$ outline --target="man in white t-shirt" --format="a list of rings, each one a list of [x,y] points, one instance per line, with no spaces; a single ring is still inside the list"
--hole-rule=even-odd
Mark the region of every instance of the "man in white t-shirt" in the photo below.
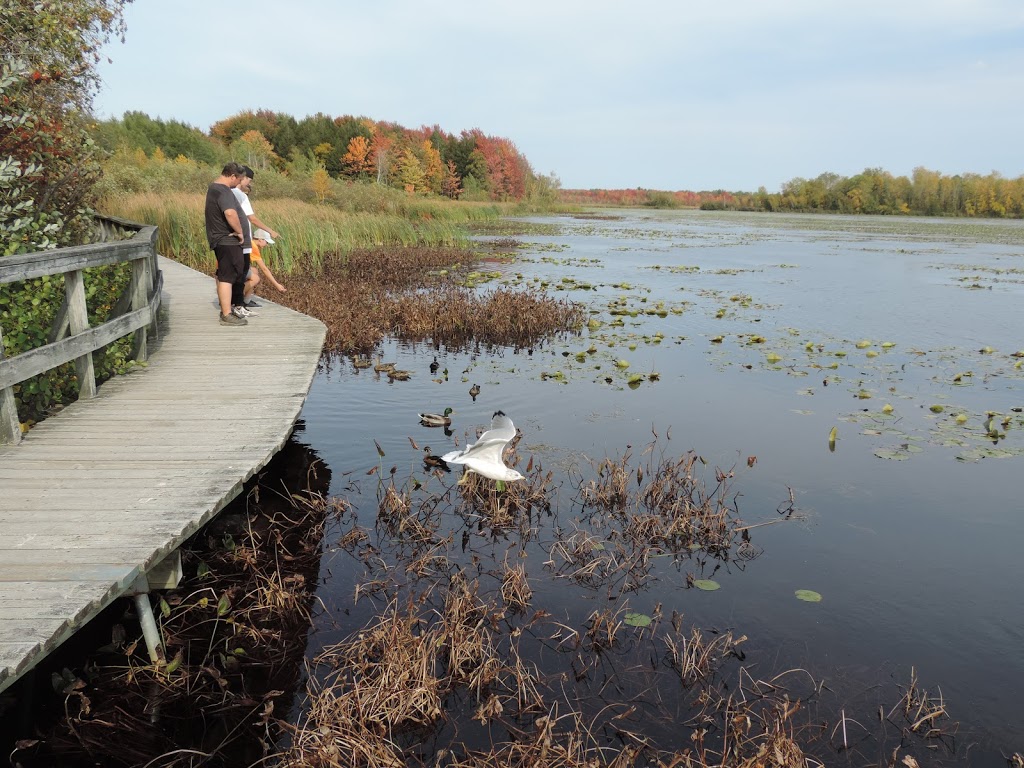
[[[245,287],[250,278],[252,246],[251,231],[253,226],[266,230],[272,238],[278,238],[280,234],[261,221],[256,215],[248,196],[254,179],[254,171],[248,166],[243,166],[245,176],[240,184],[232,190],[246,219],[243,225],[246,235],[243,245],[244,269],[242,282],[233,286],[232,297],[233,313],[241,317],[251,316],[255,314],[252,309],[259,305],[245,298]]]

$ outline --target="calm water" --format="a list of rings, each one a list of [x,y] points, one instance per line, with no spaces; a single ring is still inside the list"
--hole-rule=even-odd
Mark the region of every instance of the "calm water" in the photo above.
[[[650,612],[658,602],[702,627],[730,628],[750,638],[745,648],[763,672],[803,666],[869,719],[878,699],[895,703],[914,666],[925,689],[940,689],[961,728],[956,761],[999,765],[998,751],[1024,750],[1024,639],[1021,477],[1024,467],[1024,393],[1024,374],[1011,354],[1024,348],[1024,225],[1009,223],[635,211],[614,219],[537,219],[548,228],[515,236],[528,244],[513,263],[495,265],[505,283],[545,286],[553,295],[588,305],[600,327],[527,350],[457,351],[391,344],[381,354],[416,373],[410,381],[395,383],[337,361],[316,378],[304,412],[306,441],[332,469],[332,492],[353,502],[362,525],[373,528],[378,480],[366,470],[396,466],[396,483],[425,475],[408,438],[441,454],[503,409],[524,433],[518,453],[554,469],[563,485],[553,519],[564,526],[574,513],[566,468],[647,445],[656,431],[660,448],[674,455],[693,449],[713,467],[733,468],[742,518],[749,524],[773,519],[792,488],[800,519],[753,530],[753,542],[764,554],[738,569],[734,564],[694,573],[721,582],[716,593],[685,588],[685,568],[659,567],[647,588],[624,597],[633,610]],[[362,564],[328,540],[320,595],[325,605],[309,653],[348,634],[372,616],[372,601],[353,602],[354,585],[368,577]],[[587,590],[544,569],[546,547],[556,534],[554,521],[525,550],[536,606],[575,626],[608,601],[606,590]],[[415,413],[455,408],[452,437],[419,426]],[[436,384],[427,368],[435,353],[448,379]],[[655,371],[661,378],[629,388],[629,375]],[[820,591],[818,605],[795,600],[794,589]],[[992,440],[983,425],[990,410],[1003,437]],[[515,541],[502,541],[487,551],[497,562]],[[831,428],[839,429],[834,452],[827,445]],[[482,388],[475,403],[467,392],[473,382]],[[379,461],[373,439],[387,455]]]

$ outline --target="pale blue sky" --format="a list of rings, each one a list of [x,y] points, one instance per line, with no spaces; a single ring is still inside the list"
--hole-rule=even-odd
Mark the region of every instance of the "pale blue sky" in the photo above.
[[[614,188],[776,190],[787,180],[832,172],[847,176],[873,166],[906,176],[918,165],[947,174],[998,172],[1013,179],[1024,174],[1024,4],[1019,0],[732,0],[522,0],[501,4],[477,0],[376,0],[364,2],[252,0],[230,3],[219,0],[137,0],[128,7],[126,44],[112,43],[100,71],[104,85],[94,104],[100,118],[135,110],[203,128],[244,109],[266,108],[300,117],[317,112],[363,116],[413,127],[436,124],[452,134],[471,127],[513,140],[538,173],[556,173],[566,188]]]

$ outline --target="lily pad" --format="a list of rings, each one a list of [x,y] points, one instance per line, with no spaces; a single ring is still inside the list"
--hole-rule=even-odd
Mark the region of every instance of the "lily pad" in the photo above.
[[[896,461],[906,461],[910,456],[909,452],[896,448],[879,448],[874,451],[874,455],[879,458]]]
[[[648,627],[652,622],[652,617],[648,615],[634,612],[626,612],[624,619],[624,623],[629,626],[638,627]]]
[[[720,589],[720,584],[714,580],[706,579],[698,579],[693,581],[693,586],[694,586],[701,590],[708,591],[714,591]]]
[[[813,602],[817,603],[822,601],[822,595],[816,591],[804,589],[795,590],[795,596],[800,600],[808,602]]]

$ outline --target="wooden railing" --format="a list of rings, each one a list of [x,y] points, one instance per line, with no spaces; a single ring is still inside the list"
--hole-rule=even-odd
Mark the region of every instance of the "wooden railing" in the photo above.
[[[112,218],[98,218],[97,223],[102,242],[28,254],[0,257],[0,284],[17,282],[47,275],[63,274],[65,278],[65,298],[50,333],[48,344],[10,358],[5,358],[0,327],[0,443],[18,443],[22,437],[14,396],[14,385],[71,361],[75,362],[80,398],[90,398],[96,395],[96,381],[92,353],[129,334],[134,332],[132,358],[140,362],[147,358],[147,336],[159,334],[157,322],[163,277],[157,266],[156,249],[157,228]],[[89,328],[83,274],[83,269],[131,261],[132,272],[129,284],[106,322],[93,328]],[[133,235],[127,239],[111,240],[129,234]]]

